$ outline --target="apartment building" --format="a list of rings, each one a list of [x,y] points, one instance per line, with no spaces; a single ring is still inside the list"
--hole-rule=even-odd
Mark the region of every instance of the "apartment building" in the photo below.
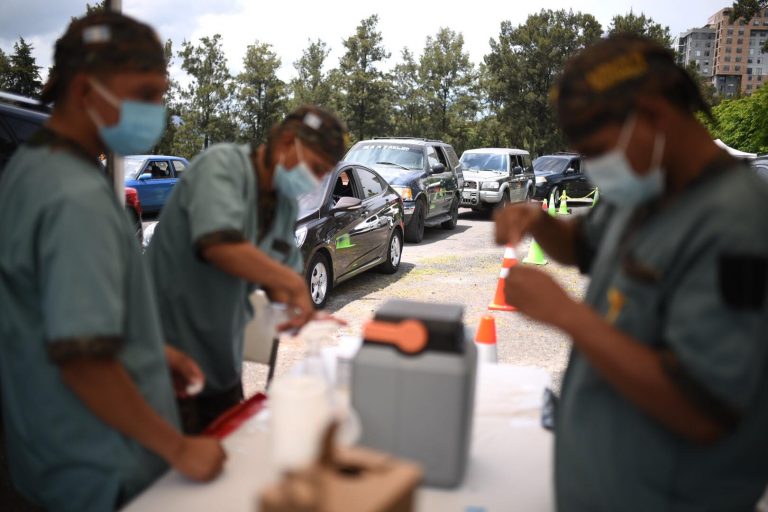
[[[715,30],[713,69],[713,83],[722,96],[729,97],[738,93],[749,94],[768,81],[768,53],[763,52],[762,48],[768,38],[768,9],[761,10],[756,17],[748,21],[742,20],[730,21],[731,8],[723,8],[708,19],[708,28]]]
[[[715,48],[716,29],[708,27],[691,29],[681,34],[678,40],[678,63],[683,66],[688,66],[691,62],[695,63],[700,74],[707,77],[712,77]]]

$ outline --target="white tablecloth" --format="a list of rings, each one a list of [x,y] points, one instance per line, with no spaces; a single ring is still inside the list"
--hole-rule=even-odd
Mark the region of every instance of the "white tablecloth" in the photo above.
[[[552,492],[552,435],[540,428],[539,415],[543,390],[549,381],[548,375],[541,369],[504,365],[481,365],[479,369],[470,463],[462,486],[451,491],[422,487],[417,496],[419,512],[463,512],[469,507],[477,507],[485,512],[523,510],[527,512],[549,511],[554,510]],[[278,479],[270,461],[270,436],[262,421],[254,418],[224,440],[224,446],[229,456],[224,473],[212,483],[204,484],[191,483],[172,470],[124,509],[129,512],[177,510],[187,512],[201,511],[254,512],[258,508],[258,491]]]

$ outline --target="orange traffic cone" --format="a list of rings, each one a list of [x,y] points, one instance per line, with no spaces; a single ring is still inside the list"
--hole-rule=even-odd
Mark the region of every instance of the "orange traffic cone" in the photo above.
[[[548,209],[548,203],[546,198],[545,197],[542,203],[542,209],[545,211],[549,210]]]
[[[486,315],[481,318],[475,339],[475,344],[477,348],[479,362],[488,363],[498,363],[497,350],[496,329],[494,316]]]
[[[512,247],[507,246],[505,250],[504,257],[502,264],[502,268],[497,282],[497,286],[494,298],[488,308],[489,310],[504,311],[515,311],[515,308],[507,304],[504,295],[504,286],[505,280],[508,274],[508,269],[517,264],[518,262],[515,251]]]

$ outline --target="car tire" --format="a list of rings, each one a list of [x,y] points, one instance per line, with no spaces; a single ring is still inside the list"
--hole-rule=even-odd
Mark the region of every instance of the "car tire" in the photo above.
[[[403,244],[402,235],[399,229],[394,229],[391,234],[385,256],[385,261],[377,268],[381,273],[388,274],[395,274],[399,268],[402,257]]]
[[[405,241],[412,243],[420,243],[423,239],[425,226],[426,210],[426,206],[423,200],[419,199],[416,203],[412,217],[409,223],[407,224],[405,234]]]
[[[530,187],[528,187],[526,191],[526,196],[525,194],[524,202],[528,203],[532,201],[534,193],[532,191]]]
[[[561,191],[559,187],[560,186],[556,186],[554,187],[553,187],[550,193],[550,197],[554,197],[555,208],[558,208],[560,204]]]
[[[306,282],[309,289],[311,299],[316,309],[321,309],[325,307],[332,288],[332,277],[328,258],[322,253],[318,252],[312,258],[307,268]]]
[[[503,192],[502,198],[499,204],[498,204],[497,208],[502,209],[509,205],[511,202],[510,194],[508,189]]]
[[[458,221],[459,200],[458,197],[454,196],[449,213],[451,219],[444,221],[441,225],[442,228],[448,230],[452,230],[456,228]]]

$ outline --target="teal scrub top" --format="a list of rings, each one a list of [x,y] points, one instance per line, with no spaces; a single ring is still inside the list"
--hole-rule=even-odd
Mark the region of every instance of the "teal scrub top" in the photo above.
[[[162,314],[163,331],[167,342],[190,354],[200,365],[206,377],[206,386],[201,395],[209,395],[229,390],[241,383],[244,329],[253,314],[248,295],[255,290],[254,285],[220,270],[202,259],[199,253],[201,245],[209,243],[245,241],[256,245],[270,257],[299,271],[303,270],[302,258],[295,241],[295,226],[298,214],[297,201],[278,194],[274,219],[267,233],[259,237],[257,179],[250,158],[250,145],[220,144],[212,147],[194,159],[174,189],[162,212],[147,253]]]
[[[126,369],[146,401],[169,422],[178,425],[177,413],[163,348],[157,306],[133,230],[99,166],[67,151],[44,146],[23,146],[13,155],[0,180],[0,359],[0,381],[7,453],[14,484],[28,497],[49,510],[108,511],[137,494],[168,468],[164,461],[99,420],[62,381],[55,361],[84,354],[114,354]]]
[[[557,504],[559,512],[660,511],[752,511],[768,481],[768,311],[765,295],[768,254],[768,187],[747,167],[728,160],[710,171],[673,202],[661,208],[648,207],[645,221],[633,219],[634,212],[601,204],[582,222],[577,250],[584,270],[592,275],[585,301],[638,342],[660,351],[667,371],[691,400],[729,428],[724,438],[711,445],[700,445],[678,436],[634,405],[610,384],[575,347],[571,353],[556,417],[555,467]]]

